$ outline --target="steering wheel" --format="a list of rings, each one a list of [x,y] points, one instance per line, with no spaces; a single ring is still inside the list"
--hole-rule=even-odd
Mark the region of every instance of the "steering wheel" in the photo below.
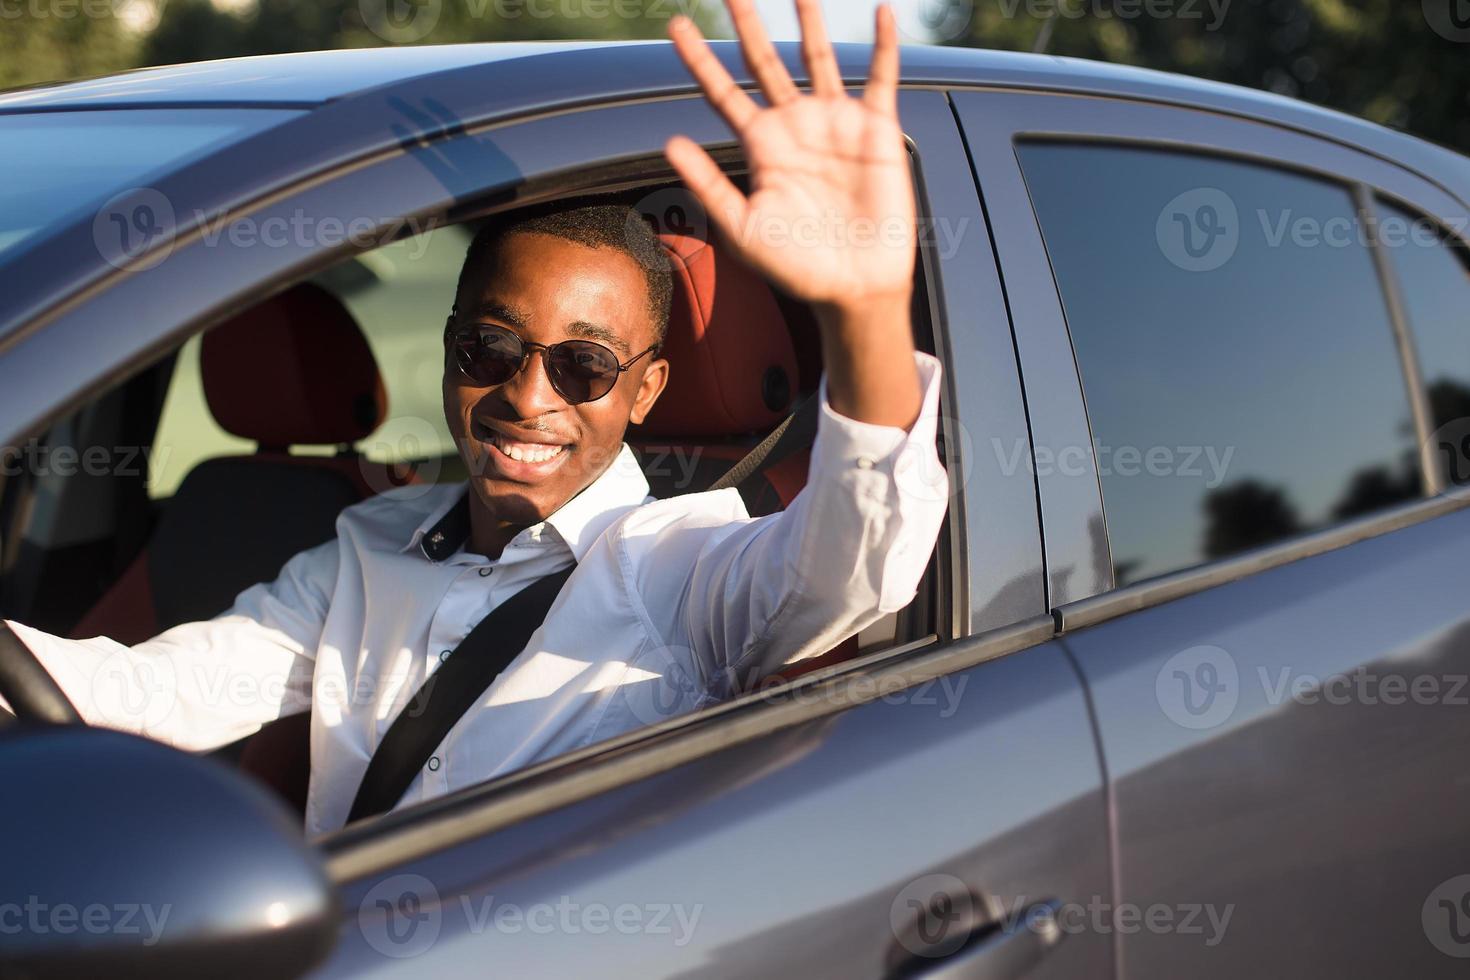
[[[33,653],[6,624],[0,621],[0,697],[4,698],[19,721],[49,724],[84,724],[82,716]]]

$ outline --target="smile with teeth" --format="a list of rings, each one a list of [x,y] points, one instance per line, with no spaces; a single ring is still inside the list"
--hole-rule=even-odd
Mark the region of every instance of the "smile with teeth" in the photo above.
[[[536,463],[547,462],[559,456],[566,447],[562,445],[551,445],[517,442],[509,440],[495,433],[492,437],[493,445],[511,459],[519,462]]]

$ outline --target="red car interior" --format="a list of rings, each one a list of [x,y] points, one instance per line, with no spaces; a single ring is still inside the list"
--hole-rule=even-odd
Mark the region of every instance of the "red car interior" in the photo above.
[[[105,635],[132,645],[175,624],[218,615],[248,585],[272,579],[290,555],[331,539],[338,511],[405,479],[401,472],[364,460],[347,448],[376,430],[388,413],[382,380],[367,342],[345,305],[319,286],[302,283],[270,298],[206,333],[201,348],[202,380],[210,411],[224,430],[257,443],[254,454],[206,460],[186,475],[141,554],[72,632],[77,637]],[[627,440],[645,465],[655,497],[696,491],[716,480],[789,411],[802,378],[792,330],[776,296],[756,274],[712,245],[688,237],[665,235],[676,277],[669,332],[662,353],[674,366],[668,387],[645,423],[630,429]],[[299,715],[269,724],[245,743],[240,764],[303,810],[309,773],[308,715]],[[752,515],[775,512],[790,502],[804,485],[809,454],[800,453],[774,464],[745,499]],[[855,637],[831,652],[785,671],[789,677],[848,658],[857,651]],[[337,456],[292,456],[289,446],[343,445]]]

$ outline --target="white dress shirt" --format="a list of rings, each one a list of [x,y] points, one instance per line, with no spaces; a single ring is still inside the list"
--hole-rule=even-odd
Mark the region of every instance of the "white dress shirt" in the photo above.
[[[625,445],[610,469],[546,520],[519,533],[496,561],[468,552],[443,536],[468,488],[463,484],[398,487],[341,512],[335,540],[292,557],[274,582],[250,587],[219,618],[179,626],[132,648],[104,638],[68,641],[11,623],[89,723],[132,731],[195,751],[230,743],[285,715],[311,710],[311,780],[306,818],[309,833],[342,827],[369,760],[389,726],[438,665],[488,612],[536,579],[578,565],[530,643],[448,735],[398,805],[419,802],[722,699],[791,661],[819,654],[911,601],[932,551],[951,491],[936,452],[939,364],[926,354],[918,356],[925,392],[921,417],[909,431],[857,422],[833,412],[823,391],[807,486],[784,512],[752,520],[734,489],[653,500],[635,458]]]

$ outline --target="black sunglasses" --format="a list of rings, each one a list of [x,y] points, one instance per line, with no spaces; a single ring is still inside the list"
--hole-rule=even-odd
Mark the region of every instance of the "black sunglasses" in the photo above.
[[[615,386],[621,374],[643,357],[658,350],[661,345],[656,343],[625,362],[619,362],[615,352],[603,344],[585,340],[570,340],[547,345],[525,341],[509,328],[493,324],[457,321],[457,314],[451,314],[446,324],[445,342],[452,347],[458,369],[473,385],[491,387],[506,383],[524,369],[533,350],[542,350],[544,367],[555,391],[570,405],[595,401],[607,395]]]

